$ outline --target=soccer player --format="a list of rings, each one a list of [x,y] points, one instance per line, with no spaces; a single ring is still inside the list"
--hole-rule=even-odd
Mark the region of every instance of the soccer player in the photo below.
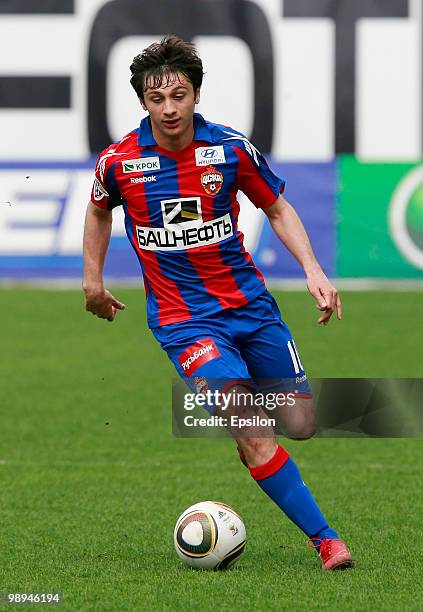
[[[334,311],[341,320],[341,302],[337,292],[323,272],[314,255],[304,228],[295,211],[282,195],[285,183],[270,170],[263,156],[243,135],[231,128],[209,122],[194,112],[199,99],[203,76],[202,63],[194,46],[171,34],[136,56],[131,66],[131,83],[148,117],[142,120],[140,126],[103,151],[97,162],[91,200],[87,208],[84,237],[84,288],[87,311],[111,322],[124,306],[103,285],[103,265],[110,237],[113,207],[123,205],[127,235],[141,265],[146,293],[148,325],[182,378],[198,388],[214,379],[226,379],[225,389],[249,392],[257,380],[292,380],[297,401],[296,406],[282,414],[285,432],[288,437],[306,439],[315,434],[314,413],[310,388],[293,338],[264,282],[262,275],[243,246],[243,235],[237,228],[239,205],[236,198],[237,191],[242,190],[255,205],[263,210],[279,239],[298,260],[306,275],[308,288],[322,314],[317,322],[327,325]],[[306,535],[321,557],[323,570],[352,566],[351,554],[335,530],[331,528],[304,482],[294,461],[270,433],[261,429],[249,436],[235,436],[241,459],[259,486]]]

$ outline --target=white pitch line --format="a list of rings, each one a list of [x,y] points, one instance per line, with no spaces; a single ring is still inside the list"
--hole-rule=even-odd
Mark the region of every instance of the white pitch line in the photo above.
[[[383,279],[361,278],[335,278],[330,281],[341,291],[423,291],[423,279]],[[81,279],[60,278],[56,279],[27,279],[4,278],[0,280],[0,289],[9,288],[20,288],[54,290],[81,290]],[[270,290],[295,291],[306,292],[306,279],[287,279],[267,278],[266,282]],[[142,289],[142,275],[138,277],[115,278],[111,277],[104,278],[108,285],[118,288],[137,288]]]
[[[423,279],[384,279],[362,278],[335,278],[330,280],[337,289],[344,291],[383,291],[387,290],[400,291],[423,291]],[[272,278],[267,280],[267,284],[270,288],[289,291],[297,291],[306,289],[306,283],[305,279],[278,279]]]

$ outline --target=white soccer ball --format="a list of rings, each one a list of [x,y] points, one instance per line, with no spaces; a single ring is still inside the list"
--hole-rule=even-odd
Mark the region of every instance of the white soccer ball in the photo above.
[[[241,518],[232,507],[221,502],[205,501],[193,505],[183,512],[176,522],[174,533],[174,542],[176,551],[179,557],[189,566],[198,569],[211,569],[218,570],[232,567],[244,551],[246,544],[246,533],[245,526]]]

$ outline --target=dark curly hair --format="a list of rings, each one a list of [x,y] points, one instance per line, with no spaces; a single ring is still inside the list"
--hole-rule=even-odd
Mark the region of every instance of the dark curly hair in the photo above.
[[[204,72],[202,62],[193,44],[185,41],[175,35],[167,35],[158,43],[153,43],[140,54],[135,57],[130,67],[132,75],[130,81],[139,98],[144,99],[144,93],[147,80],[152,88],[160,88],[165,78],[168,82],[170,77],[180,73],[186,76],[192,84],[195,91],[201,86]]]

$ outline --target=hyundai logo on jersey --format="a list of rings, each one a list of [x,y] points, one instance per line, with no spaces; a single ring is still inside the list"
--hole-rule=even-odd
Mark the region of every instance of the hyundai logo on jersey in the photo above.
[[[216,164],[221,164],[226,163],[226,160],[223,145],[219,145],[212,148],[208,147],[199,147],[195,149],[196,166],[202,166]]]
[[[217,155],[217,151],[214,149],[207,149],[203,151],[202,152],[201,154],[203,158],[213,158]]]

